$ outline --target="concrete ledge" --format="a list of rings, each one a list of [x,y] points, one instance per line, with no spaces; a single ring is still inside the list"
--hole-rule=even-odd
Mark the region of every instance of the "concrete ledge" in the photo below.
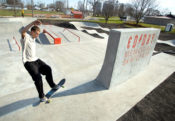
[[[103,66],[96,80],[100,84],[109,89],[110,88],[120,84],[137,74],[147,66],[153,53],[154,48],[159,35],[160,31],[159,29],[147,28],[141,28],[137,29],[115,29],[110,31],[106,53]]]

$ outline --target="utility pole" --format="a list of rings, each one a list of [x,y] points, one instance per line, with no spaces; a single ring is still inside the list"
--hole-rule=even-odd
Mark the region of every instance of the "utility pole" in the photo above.
[[[83,15],[85,18],[85,0],[84,0],[83,7]]]
[[[32,18],[34,16],[33,13],[33,0],[31,0],[32,8]]]
[[[69,1],[67,0],[67,11],[69,7]]]
[[[53,10],[55,8],[54,4],[54,0],[53,1],[53,8],[54,6]]]
[[[14,0],[13,4],[14,2],[14,15],[16,18],[16,0]]]
[[[87,7],[88,3],[88,0],[86,0],[86,13],[88,13]]]

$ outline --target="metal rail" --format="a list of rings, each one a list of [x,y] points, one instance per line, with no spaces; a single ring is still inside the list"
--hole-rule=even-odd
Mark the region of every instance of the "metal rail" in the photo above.
[[[20,50],[20,46],[17,41],[15,37],[13,35],[13,40],[14,38],[16,45],[18,46],[19,52]]]
[[[47,33],[49,35],[55,40],[55,36],[54,38],[49,32],[44,29],[43,32],[43,33]]]
[[[78,37],[78,42],[80,42],[80,37],[68,29],[66,28],[64,28],[63,33],[66,29],[68,31],[77,37]]]
[[[43,32],[44,33],[46,33],[51,36],[54,40],[54,44],[61,44],[61,38],[58,37],[58,38],[53,37],[49,32],[44,29]]]

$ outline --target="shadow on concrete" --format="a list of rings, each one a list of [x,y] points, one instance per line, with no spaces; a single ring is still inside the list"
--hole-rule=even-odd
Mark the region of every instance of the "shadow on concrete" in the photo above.
[[[23,108],[27,106],[32,104],[38,100],[38,98],[32,98],[28,99],[22,100],[15,102],[14,102],[10,104],[6,105],[2,107],[0,107],[0,117],[7,114],[15,111]]]
[[[84,84],[78,86],[74,88],[61,92],[58,91],[53,97],[53,98],[66,96],[75,95],[86,93],[94,92],[99,91],[105,90],[105,88],[103,88],[103,87],[99,85],[93,80],[93,81],[88,82]],[[35,98],[31,98],[14,102],[10,104],[0,107],[0,117],[8,114],[18,110],[26,107],[27,106],[32,105],[34,107],[38,106],[40,103],[38,98],[36,96]]]
[[[52,44],[50,42],[44,33],[40,33],[38,39],[37,37],[36,42],[40,44],[45,44],[47,45]]]
[[[52,44],[50,42],[44,33],[40,33],[38,38],[36,40],[37,43],[42,44],[46,44],[47,45]],[[19,29],[19,33],[23,32],[22,31],[23,28],[24,30],[24,27],[22,27]],[[30,34],[30,31],[27,31],[28,34]]]
[[[58,33],[61,34],[68,42],[72,42],[61,32]]]
[[[9,39],[7,39],[7,41],[10,51],[14,51],[12,49],[12,47],[10,43]]]
[[[98,84],[97,84],[95,80],[91,81],[76,87],[62,92],[58,92],[54,95],[51,97],[53,98],[67,96],[76,95],[80,94],[93,92],[106,90],[107,89],[103,87]],[[66,83],[65,86],[66,88]]]

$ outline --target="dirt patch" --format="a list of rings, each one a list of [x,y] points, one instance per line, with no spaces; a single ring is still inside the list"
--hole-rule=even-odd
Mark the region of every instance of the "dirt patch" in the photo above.
[[[164,52],[175,56],[175,47],[170,46],[166,44],[158,43],[157,43],[154,50],[160,52]]]
[[[165,32],[161,32],[159,36],[159,39],[162,40],[175,40],[175,34]]]
[[[116,121],[174,121],[175,117],[175,96],[175,73],[174,73],[161,84],[150,93],[138,103],[125,114],[120,118]]]

